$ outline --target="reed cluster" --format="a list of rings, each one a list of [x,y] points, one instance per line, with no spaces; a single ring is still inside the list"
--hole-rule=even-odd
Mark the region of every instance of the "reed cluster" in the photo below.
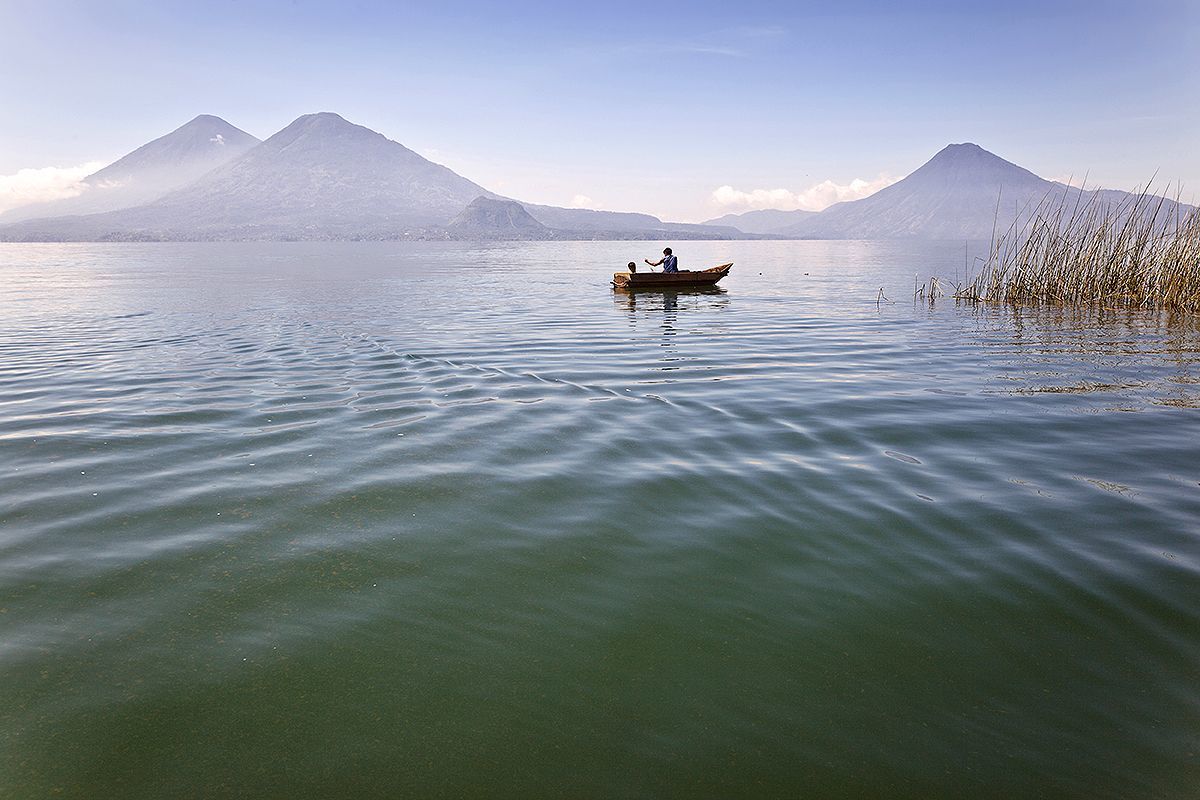
[[[988,255],[979,272],[955,288],[954,298],[976,302],[1040,303],[1200,310],[1200,209],[1151,194],[1148,187],[1117,202],[1106,201],[1104,192],[1065,191],[1046,199],[1000,234],[994,233]]]

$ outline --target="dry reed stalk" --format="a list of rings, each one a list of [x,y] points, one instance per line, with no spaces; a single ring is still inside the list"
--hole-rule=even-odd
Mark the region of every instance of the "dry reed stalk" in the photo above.
[[[972,302],[1045,303],[1064,305],[1104,304],[1114,306],[1200,310],[1200,208],[1181,205],[1178,190],[1173,201],[1150,193],[1149,185],[1113,204],[1106,203],[1100,192],[1058,192],[1056,198],[1048,195],[1029,213],[1019,213],[1007,231],[994,234],[981,270],[954,291],[957,299]],[[935,281],[917,295],[934,299]]]

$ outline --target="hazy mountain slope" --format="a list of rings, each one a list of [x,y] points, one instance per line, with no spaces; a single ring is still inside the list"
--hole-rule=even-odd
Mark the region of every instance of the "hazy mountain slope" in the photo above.
[[[492,194],[443,166],[432,163],[394,141],[331,113],[305,115],[237,159],[205,174],[198,180],[151,203],[136,208],[85,217],[31,221],[0,230],[4,238],[127,239],[267,239],[390,238],[423,234],[425,229],[445,224],[476,197]]]
[[[523,204],[520,213],[501,197],[369,129],[348,122],[334,113],[305,115],[234,160],[212,169],[187,185],[143,205],[107,213],[31,219],[0,227],[0,241],[113,240],[369,239],[470,237],[474,238],[645,239],[665,238],[726,239],[746,236],[734,228],[662,222],[653,216]]]
[[[238,157],[259,143],[258,139],[215,116],[200,115],[174,131],[146,144],[83,180],[83,193],[75,197],[11,209],[0,216],[0,223],[36,218],[99,213],[142,205],[196,180],[209,171]]]
[[[772,209],[745,212],[740,214],[729,214],[703,222],[707,226],[730,226],[747,233],[770,234],[795,225],[814,216],[817,212],[802,210],[787,211]]]
[[[801,238],[864,238],[986,239],[1044,201],[1073,203],[1081,197],[1118,205],[1130,195],[1109,189],[1088,193],[1043,179],[972,144],[951,144],[906,178],[862,200],[837,204],[820,213],[760,211],[712,220],[746,226],[670,223],[646,214],[559,208],[515,201],[497,195],[371,130],[348,122],[334,113],[306,115],[235,159],[211,169],[191,183],[144,205],[105,213],[28,220],[0,226],[0,240],[27,241],[157,239],[175,240],[274,239],[518,238],[666,240],[751,238],[771,234]],[[131,175],[174,160],[195,163],[186,156],[219,119],[201,117],[189,124],[187,137],[172,135],[142,148],[98,175],[120,166]],[[775,221],[800,219],[783,229],[773,229]],[[1176,204],[1167,201],[1163,211],[1172,214]]]
[[[128,218],[135,227],[191,231],[209,236],[227,233],[244,234],[259,229],[297,235],[393,232],[407,227],[444,224],[477,196],[491,194],[476,184],[369,129],[348,122],[336,114],[324,113],[303,116],[234,162],[217,169],[195,183],[130,214]]]
[[[1034,205],[1063,185],[1048,181],[973,144],[950,144],[908,177],[866,198],[837,204],[777,233],[803,238],[862,239],[915,238],[940,239],[974,239],[991,237],[994,222],[1005,228],[1017,211]]]

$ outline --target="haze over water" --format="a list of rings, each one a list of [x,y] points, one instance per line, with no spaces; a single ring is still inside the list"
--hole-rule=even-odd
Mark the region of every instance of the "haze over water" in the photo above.
[[[613,293],[611,272],[662,249],[660,243],[3,245],[0,268],[0,797],[668,797],[1191,797],[1200,783],[1200,460],[1200,323],[1188,315],[914,304],[913,278],[962,271],[962,243],[675,242],[685,269],[736,262],[720,294]]]

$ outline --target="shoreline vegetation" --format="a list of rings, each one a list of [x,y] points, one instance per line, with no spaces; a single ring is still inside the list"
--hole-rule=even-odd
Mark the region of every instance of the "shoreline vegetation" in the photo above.
[[[1200,311],[1200,208],[1182,205],[1177,192],[1173,202],[1165,196],[1151,194],[1149,185],[1117,202],[1106,201],[1102,192],[1081,190],[1070,197],[1047,198],[1001,233],[994,232],[980,271],[972,275],[969,269],[962,284],[935,277],[914,290],[914,299],[933,301],[946,294],[945,284],[951,285],[954,300],[973,303],[1040,304]]]

